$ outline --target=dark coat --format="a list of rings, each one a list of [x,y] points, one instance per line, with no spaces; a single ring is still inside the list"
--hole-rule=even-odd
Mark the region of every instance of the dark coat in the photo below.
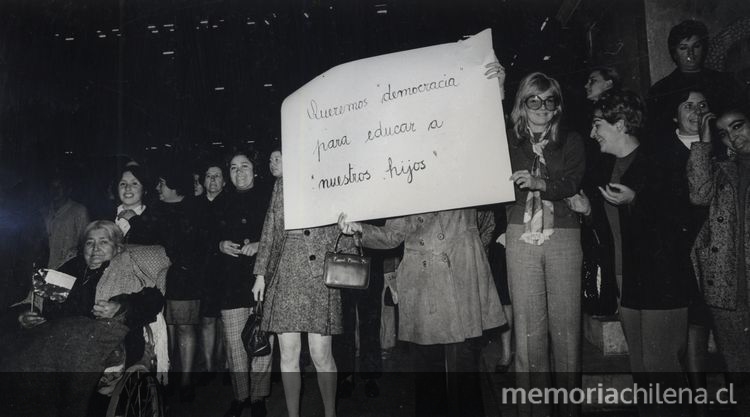
[[[211,201],[204,195],[197,199],[199,215],[198,228],[198,239],[201,244],[200,249],[203,253],[203,263],[200,267],[199,272],[201,284],[201,314],[208,317],[218,317],[220,313],[221,297],[221,288],[219,282],[222,262],[221,257],[226,256],[219,252],[217,247],[218,243],[214,241],[214,237],[217,233],[217,229],[220,223],[218,217],[228,193],[227,191],[223,191]]]
[[[199,240],[200,213],[198,203],[191,197],[185,197],[182,201],[173,203],[159,203],[156,210],[159,214],[160,220],[158,226],[159,243],[163,246],[172,264],[169,268],[166,280],[166,298],[170,300],[196,300],[201,298],[202,283],[199,275],[206,255],[203,244]]]
[[[100,269],[93,271],[88,270],[83,256],[77,256],[64,264],[57,270],[77,278],[65,302],[59,303],[46,302],[42,315],[49,320],[72,316],[85,316],[91,318],[95,318],[92,312],[92,308],[96,301],[96,291],[102,276],[110,264],[105,262]],[[120,309],[117,314],[122,317],[122,322],[130,328],[142,333],[142,328],[155,320],[156,315],[160,312],[164,304],[164,297],[156,287],[146,287],[137,292],[118,294],[108,300],[120,303]]]
[[[211,243],[213,256],[217,256],[218,264],[217,278],[221,288],[222,310],[251,307],[254,303],[251,290],[253,282],[252,275],[256,256],[245,256],[233,257],[220,252],[219,245],[220,241],[228,240],[241,245],[260,241],[264,218],[269,202],[269,193],[259,185],[245,192],[229,191],[221,206],[216,206],[216,217],[218,222]]]
[[[150,205],[139,215],[134,216],[129,220],[130,228],[124,238],[124,244],[149,245],[155,245],[159,244],[159,218],[155,211]]]
[[[546,171],[545,175],[546,191],[540,192],[541,198],[552,202],[554,207],[554,228],[579,228],[579,216],[569,208],[564,199],[572,196],[578,192],[585,170],[586,161],[583,141],[578,133],[561,131],[557,142],[550,142],[545,148],[543,152],[546,163]],[[527,137],[518,137],[513,129],[508,129],[507,134],[512,171],[531,170],[535,158],[530,141]],[[523,224],[522,220],[527,198],[528,191],[515,186],[515,204],[508,205],[508,223],[515,224]]]
[[[689,289],[690,301],[689,319],[691,324],[710,326],[710,315],[707,310],[691,260],[692,247],[708,215],[708,207],[695,205],[691,202],[687,174],[687,162],[691,151],[679,140],[675,132],[662,139],[659,148],[659,161],[664,164],[665,171],[665,190],[668,196],[670,215],[666,218],[668,230],[676,252],[676,258],[675,267],[678,274],[687,278],[685,282]]]
[[[737,309],[737,245],[744,244],[746,248],[750,248],[750,236],[746,232],[744,238],[737,236],[738,214],[738,192],[745,192],[745,202],[750,202],[749,190],[738,190],[739,182],[738,165],[732,161],[718,162],[710,157],[711,144],[695,143],[691,148],[690,156],[687,166],[691,202],[709,207],[708,218],[700,232],[693,248],[692,258],[696,273],[701,281],[705,301],[709,306],[732,310]],[[750,251],[745,250],[744,269],[750,272]],[[746,231],[750,221],[750,210],[746,206],[744,211]]]
[[[629,204],[618,207],[622,244],[622,272],[623,276],[621,306],[634,309],[671,309],[684,307],[688,305],[689,292],[686,288],[686,279],[676,272],[676,254],[667,229],[664,225],[669,212],[665,206],[666,196],[664,192],[663,175],[655,158],[639,147],[632,163],[622,177],[620,183],[634,190],[636,194],[634,201]],[[589,189],[585,191],[591,200],[592,212],[588,220],[606,246],[614,248],[611,231],[604,207],[605,201],[596,186],[605,186],[610,180],[615,161],[614,157],[609,156],[601,159],[601,164],[595,171]]]
[[[106,263],[96,270],[89,270],[82,256],[76,256],[57,269],[62,272],[77,278],[66,299],[62,304],[48,301],[44,303],[43,315],[47,320],[55,321],[63,318],[76,317],[83,317],[94,319],[92,309],[99,295],[97,292],[107,280],[102,278],[108,269],[117,268],[110,263]],[[124,342],[126,351],[127,364],[132,364],[143,356],[144,348],[143,327],[154,321],[157,314],[161,311],[164,304],[164,298],[160,290],[155,287],[145,287],[135,292],[125,292],[117,294],[107,299],[120,304],[120,308],[113,320],[125,325],[128,329]],[[16,319],[21,312],[29,310],[30,303],[23,302],[4,314],[1,328],[6,332],[15,331],[18,326]],[[117,257],[113,262],[117,263]]]
[[[708,207],[695,205],[690,200],[690,193],[687,174],[687,163],[691,151],[684,146],[675,133],[662,142],[659,159],[660,163],[664,164],[665,182],[665,190],[668,194],[670,214],[666,219],[674,240],[679,258],[676,266],[681,274],[694,278],[695,276],[690,259],[690,252],[700,229],[708,216]]]

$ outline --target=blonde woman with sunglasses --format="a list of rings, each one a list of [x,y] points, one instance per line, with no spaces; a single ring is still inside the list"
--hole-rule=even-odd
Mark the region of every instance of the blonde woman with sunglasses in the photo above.
[[[514,327],[516,342],[516,375],[518,388],[549,387],[552,369],[557,373],[555,380],[560,387],[570,389],[579,386],[581,343],[581,276],[582,254],[580,242],[579,216],[568,207],[566,199],[577,194],[585,167],[584,143],[577,133],[564,131],[559,124],[564,110],[561,89],[557,81],[542,73],[536,72],[526,76],[520,83],[511,114],[512,127],[507,133],[513,174],[510,179],[515,185],[516,202],[508,207],[508,225],[506,233],[506,251],[510,291],[514,306]],[[550,415],[549,405],[520,404],[518,416]],[[577,415],[577,409],[561,409],[557,415]]]

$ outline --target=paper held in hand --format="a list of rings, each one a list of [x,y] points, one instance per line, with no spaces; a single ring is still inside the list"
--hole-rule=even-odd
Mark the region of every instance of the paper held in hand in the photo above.
[[[62,302],[66,300],[72,287],[75,284],[76,278],[70,275],[51,269],[40,269],[34,274],[33,281],[33,293],[43,298],[58,302]]]

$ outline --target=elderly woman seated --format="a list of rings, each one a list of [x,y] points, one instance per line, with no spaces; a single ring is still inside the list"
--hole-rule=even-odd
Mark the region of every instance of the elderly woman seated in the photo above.
[[[26,406],[47,403],[56,399],[63,415],[71,412],[93,393],[96,382],[107,364],[106,360],[119,344],[125,344],[126,364],[132,364],[140,359],[144,351],[143,327],[154,321],[163,306],[163,277],[169,262],[162,248],[143,246],[126,248],[123,244],[123,235],[117,225],[110,221],[94,221],[86,227],[82,241],[81,255],[65,263],[57,270],[76,278],[67,298],[61,303],[45,300],[42,307],[41,298],[31,296],[14,306],[3,318],[3,333],[13,335],[0,341],[0,371],[17,372],[18,378],[4,378],[1,384],[14,391],[24,388],[27,382],[33,386],[34,398],[42,401],[30,401],[27,390],[26,400],[8,405],[19,415],[23,415]],[[22,378],[24,372],[45,372],[48,392],[31,378]],[[71,378],[76,378],[76,383],[71,383]],[[31,409],[27,415],[33,415]]]

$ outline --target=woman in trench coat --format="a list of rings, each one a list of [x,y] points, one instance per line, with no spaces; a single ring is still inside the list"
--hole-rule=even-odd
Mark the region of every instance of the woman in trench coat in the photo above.
[[[399,307],[399,339],[412,343],[416,376],[416,415],[433,415],[440,410],[448,410],[449,415],[482,416],[481,388],[478,373],[479,338],[484,330],[504,325],[505,319],[487,259],[477,223],[477,214],[475,209],[463,209],[422,214],[390,219],[381,227],[346,221],[346,214],[339,217],[339,226],[344,234],[361,234],[362,245],[374,249],[389,249],[404,244],[404,257],[397,270]],[[493,225],[481,235],[489,242]],[[445,379],[435,378],[435,373],[444,373]],[[447,400],[448,404],[441,404],[439,400]]]

